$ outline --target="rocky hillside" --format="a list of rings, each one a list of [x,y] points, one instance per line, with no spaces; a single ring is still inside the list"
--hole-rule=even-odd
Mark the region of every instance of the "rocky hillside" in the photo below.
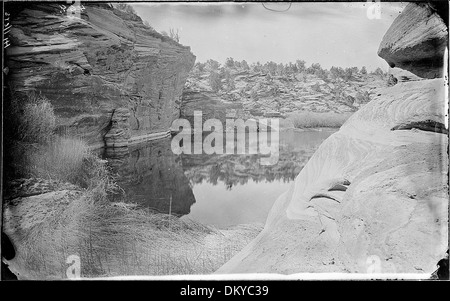
[[[182,115],[190,117],[195,109],[208,108],[208,102],[214,103],[214,107],[224,107],[214,111],[213,117],[217,118],[225,114],[226,109],[234,109],[241,113],[240,115],[249,118],[253,118],[261,116],[271,117],[282,116],[297,111],[327,112],[344,113],[356,111],[378,94],[379,89],[387,85],[387,75],[380,70],[368,74],[366,70],[334,68],[330,71],[322,69],[318,63],[300,71],[296,65],[290,64],[283,65],[270,62],[265,65],[254,65],[249,67],[247,63],[234,62],[234,64],[228,61],[222,68],[217,62],[211,60],[203,64],[198,62],[190,73],[186,83],[186,88],[183,94]]]
[[[256,272],[291,273],[311,272],[396,273],[422,273],[424,278],[428,278],[448,249],[448,130],[444,125],[446,117],[445,104],[445,87],[443,78],[421,79],[405,81],[384,89],[370,102],[353,115],[340,129],[322,144],[297,177],[290,189],[278,198],[270,212],[264,229],[256,239],[220,269],[217,273],[243,273]],[[448,34],[447,26],[437,12],[431,12],[426,5],[410,3],[384,36],[382,44],[391,55],[409,63],[409,70],[418,74],[429,74],[421,71],[423,59],[434,59],[433,55],[416,59],[404,52],[403,35],[397,35],[397,28],[408,28],[407,24],[422,24],[411,29],[408,40],[413,41],[417,51],[425,53],[437,45],[428,36],[433,35],[436,24]]]
[[[137,15],[116,9],[108,4],[99,4],[83,3],[80,9],[80,18],[71,18],[67,13],[68,7],[54,3],[44,4],[16,4],[7,8],[11,12],[12,24],[10,35],[11,46],[6,49],[6,64],[9,68],[8,82],[14,91],[19,92],[36,91],[49,99],[54,107],[60,131],[85,138],[93,146],[125,146],[137,140],[167,134],[173,119],[178,118],[182,92],[188,73],[195,61],[195,56],[190,52],[190,48],[181,45],[167,37],[163,36],[144,24]]]

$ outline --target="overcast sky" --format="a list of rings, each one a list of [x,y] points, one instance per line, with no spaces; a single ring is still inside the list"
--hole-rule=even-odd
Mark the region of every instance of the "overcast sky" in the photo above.
[[[180,43],[190,46],[198,61],[203,62],[211,58],[223,63],[227,57],[232,57],[236,60],[245,60],[250,63],[258,61],[262,63],[272,60],[278,63],[294,62],[298,59],[306,60],[308,66],[312,63],[319,63],[327,69],[333,66],[348,67],[355,66],[359,67],[366,66],[369,71],[380,67],[384,70],[388,69],[387,63],[377,56],[377,50],[383,36],[394,20],[404,8],[405,3],[381,3],[381,19],[369,19],[366,13],[370,4],[365,2],[355,3],[292,3],[290,9],[284,12],[273,12],[263,7],[261,3],[228,3],[204,4],[194,3],[190,4],[186,3],[132,3],[139,16],[159,32],[164,31],[168,32],[170,28],[179,29]],[[266,7],[277,10],[284,10],[289,7],[289,3],[267,3]]]

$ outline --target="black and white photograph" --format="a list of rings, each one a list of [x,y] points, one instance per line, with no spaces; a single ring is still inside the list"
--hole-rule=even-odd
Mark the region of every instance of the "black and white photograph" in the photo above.
[[[390,2],[374,0],[355,2],[308,1],[294,2],[145,1],[127,2],[85,1],[8,1],[3,2],[1,213],[1,280],[184,280],[318,280],[449,280],[448,36],[449,6],[448,1]],[[186,285],[174,293],[179,296],[268,295],[271,288],[263,283],[253,286],[198,287]]]

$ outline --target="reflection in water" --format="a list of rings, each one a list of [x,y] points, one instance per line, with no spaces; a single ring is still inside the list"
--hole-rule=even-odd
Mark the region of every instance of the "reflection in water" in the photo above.
[[[108,160],[113,172],[119,175],[117,182],[124,191],[128,200],[141,206],[155,210],[159,212],[181,216],[189,213],[191,205],[196,201],[188,180],[184,174],[181,165],[181,161],[179,157],[172,154],[170,143],[170,138],[150,142],[134,148],[130,148],[128,153],[115,156],[109,154]]]
[[[278,164],[270,166],[260,165],[259,155],[182,155],[182,164],[186,175],[192,183],[196,202],[191,208],[191,212],[187,217],[205,224],[211,224],[222,228],[238,224],[255,223],[264,223],[269,212],[275,200],[283,193],[289,189],[290,182],[294,180],[301,170],[323,141],[335,131],[310,131],[304,132],[292,130],[280,131],[280,151]]]
[[[304,132],[292,130],[280,131],[280,152],[278,164],[270,166],[264,166],[260,164],[260,155],[209,155],[205,154],[195,155],[174,155],[171,150],[170,139],[156,140],[131,149],[127,154],[114,156],[108,154],[108,160],[113,169],[119,176],[118,183],[124,190],[129,200],[145,207],[154,209],[160,212],[181,216],[183,215],[206,224],[213,224],[219,226],[229,226],[243,223],[264,222],[270,208],[277,197],[288,189],[289,182],[293,181],[323,140],[329,136],[335,131],[308,131]]]
[[[237,185],[244,185],[250,180],[257,183],[262,182],[272,182],[276,181],[289,182],[295,178],[323,140],[324,140],[335,131],[308,131],[304,132],[292,130],[287,130],[280,133],[280,156],[277,164],[265,166],[260,164],[260,155],[209,155],[205,154],[199,155],[190,155],[182,154],[182,164],[186,175],[194,185],[205,182],[216,185],[220,182],[224,183],[227,188],[230,189]]]

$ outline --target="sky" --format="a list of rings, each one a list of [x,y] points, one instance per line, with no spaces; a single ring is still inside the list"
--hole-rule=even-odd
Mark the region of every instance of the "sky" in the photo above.
[[[324,68],[328,69],[332,66],[347,67],[365,67],[370,71],[380,67],[384,70],[388,70],[388,64],[377,55],[378,46],[387,30],[394,20],[401,12],[406,4],[401,2],[391,3],[386,2],[380,3],[380,18],[369,18],[367,11],[371,4],[366,2],[350,3],[346,2],[304,3],[293,3],[289,9],[289,3],[265,3],[266,8],[260,3],[185,3],[132,3],[133,8],[142,19],[148,21],[155,30],[169,32],[169,28],[178,29],[181,44],[189,46],[199,62],[204,62],[211,58],[223,64],[229,56],[240,61],[245,60],[249,63],[273,61],[277,63],[294,62],[299,59],[306,61],[307,66],[317,62]],[[376,16],[375,10],[371,10],[372,16]],[[268,9],[278,10],[283,12],[275,12]]]

